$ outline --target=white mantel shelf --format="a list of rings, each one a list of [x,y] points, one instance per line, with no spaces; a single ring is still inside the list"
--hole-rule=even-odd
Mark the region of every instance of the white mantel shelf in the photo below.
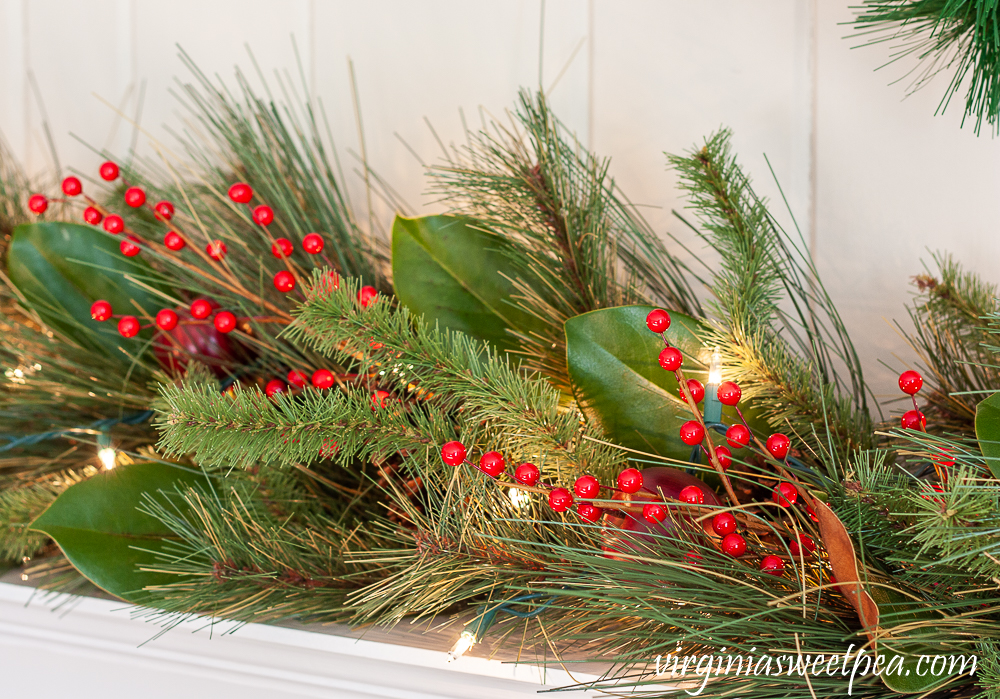
[[[249,624],[228,635],[223,624],[210,633],[203,623],[189,622],[150,641],[160,629],[155,624],[132,618],[132,608],[122,602],[88,597],[63,598],[58,608],[30,586],[0,581],[0,697],[42,699],[276,699],[308,697],[331,699],[508,699],[537,696],[538,691],[590,680],[592,676],[523,664],[513,664],[480,657],[463,657],[449,664],[443,651],[412,646],[413,636],[393,644],[392,633],[377,634],[378,640],[268,625]],[[573,691],[558,694],[570,699],[598,696],[595,692]]]

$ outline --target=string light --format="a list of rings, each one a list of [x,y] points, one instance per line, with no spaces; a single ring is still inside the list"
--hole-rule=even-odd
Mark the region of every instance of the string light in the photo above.
[[[516,487],[511,487],[508,492],[509,497],[512,504],[515,508],[523,508],[528,506],[531,501],[530,495],[526,492]]]
[[[721,423],[722,418],[722,405],[718,398],[718,388],[722,381],[722,359],[720,351],[717,346],[711,356],[708,375],[708,384],[705,391],[704,416],[705,423],[709,425]]]
[[[451,662],[464,655],[476,645],[477,641],[476,634],[467,630],[462,632],[451,651],[449,651],[447,662]]]
[[[104,447],[99,450],[97,454],[98,458],[106,470],[110,470],[115,467],[117,459],[117,453],[115,449],[111,447]]]
[[[720,351],[718,347],[716,347],[712,354],[711,359],[708,377],[708,384],[717,387],[722,381],[722,359]]]

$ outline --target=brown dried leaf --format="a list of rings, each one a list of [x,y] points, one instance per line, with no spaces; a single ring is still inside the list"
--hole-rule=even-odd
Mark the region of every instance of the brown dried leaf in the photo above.
[[[818,499],[812,498],[811,506],[817,517],[823,543],[827,550],[830,562],[840,590],[855,609],[869,639],[873,640],[877,632],[879,617],[878,606],[863,586],[859,572],[857,559],[852,540],[845,526],[827,505]]]

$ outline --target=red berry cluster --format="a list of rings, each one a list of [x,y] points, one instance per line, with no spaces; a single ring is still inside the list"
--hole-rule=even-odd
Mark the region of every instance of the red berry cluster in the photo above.
[[[671,323],[669,312],[656,308],[647,315],[646,324],[649,330],[660,335],[666,345],[659,355],[659,364],[664,369],[675,373],[679,386],[686,386],[693,402],[700,403],[705,396],[705,387],[695,379],[685,380],[682,373],[683,355],[679,349],[670,345],[665,334]],[[719,383],[716,393],[719,402],[727,406],[735,407],[743,422],[729,427],[726,433],[726,440],[732,448],[741,449],[749,445],[753,435],[738,407],[742,394],[740,387],[731,380]],[[688,421],[681,425],[679,433],[683,443],[692,446],[701,445],[707,438],[705,426],[700,414],[694,411],[698,419]],[[765,449],[779,462],[787,457],[791,444],[790,440],[785,434],[775,433],[767,439]],[[723,472],[732,464],[731,451],[723,446],[713,448],[709,438],[708,450],[710,455],[714,452],[714,460]],[[683,388],[679,388],[681,400],[687,400]]]
[[[926,431],[926,417],[918,408],[916,400],[916,395],[921,389],[923,385],[923,380],[921,375],[917,372],[913,370],[908,370],[901,373],[898,379],[898,385],[903,392],[911,397],[913,409],[905,412],[901,419],[901,426],[905,429],[915,429],[921,431]]]
[[[132,208],[146,207],[152,211],[155,218],[165,224],[168,229],[163,240],[163,247],[177,253],[188,246],[188,239],[173,221],[176,209],[171,201],[161,201],[153,205],[148,202],[146,192],[139,186],[128,186],[124,194],[125,204]],[[130,257],[138,255],[144,246],[150,245],[126,227],[123,217],[107,212],[99,203],[84,194],[87,205],[82,214],[85,222],[95,226],[103,223],[104,230],[113,235],[126,234],[120,245],[121,254]],[[250,186],[244,183],[235,183],[229,188],[228,195],[234,203],[248,205],[252,221],[265,228],[275,221],[273,208],[264,204],[250,207],[255,194]],[[296,288],[296,278],[292,271],[287,269],[276,272],[272,280],[275,288],[282,293],[290,293]],[[217,239],[206,244],[205,253],[212,261],[222,262],[229,253],[225,241]],[[321,255],[325,244],[323,237],[317,233],[310,233],[303,238],[302,247],[309,255]],[[280,259],[290,258],[294,251],[294,245],[287,238],[276,238],[272,245],[272,253]],[[83,194],[83,186],[77,177],[66,177],[62,184],[63,193],[70,198]],[[99,168],[101,178],[109,182],[117,180],[121,175],[120,168],[113,162],[105,162]],[[28,206],[33,213],[40,214],[47,210],[49,200],[40,193],[29,197]],[[369,305],[377,293],[373,287],[364,287],[358,297],[364,307]]]
[[[588,501],[598,499],[602,489],[634,494],[643,488],[642,474],[636,469],[629,467],[620,473],[617,480],[617,488],[603,487],[593,475],[581,475],[574,484],[572,493],[568,488],[551,486],[540,482],[540,470],[534,463],[526,462],[514,468],[512,486],[525,489],[537,489],[548,493],[548,504],[553,511],[562,513],[570,509],[580,497],[574,512],[587,523],[596,523],[604,513],[603,509]],[[495,480],[507,472],[507,464],[502,454],[496,451],[488,451],[481,456],[477,465],[467,460],[467,450],[461,442],[453,441],[442,445],[441,456],[446,464],[455,467],[465,464],[475,467]],[[645,506],[643,513],[649,521],[661,521],[667,516],[664,508],[662,518],[657,511],[647,509],[658,505],[650,504]]]

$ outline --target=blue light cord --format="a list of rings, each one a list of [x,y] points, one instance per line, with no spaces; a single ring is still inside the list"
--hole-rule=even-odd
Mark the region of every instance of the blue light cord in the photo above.
[[[108,418],[96,421],[86,426],[16,436],[10,435],[0,435],[0,439],[9,442],[0,447],[0,453],[10,450],[34,445],[46,440],[77,435],[93,434],[98,435],[106,434],[111,428],[118,424],[137,425],[147,422],[155,414],[151,409],[117,418]]]
[[[474,633],[477,643],[481,641],[490,627],[495,623],[498,614],[503,613],[519,618],[532,618],[538,615],[552,604],[554,597],[545,593],[532,593],[510,599],[494,605],[483,605],[475,618],[466,625],[466,629],[470,630]],[[542,599],[548,598],[532,611],[519,611],[511,607],[514,605],[521,605],[534,600]]]

